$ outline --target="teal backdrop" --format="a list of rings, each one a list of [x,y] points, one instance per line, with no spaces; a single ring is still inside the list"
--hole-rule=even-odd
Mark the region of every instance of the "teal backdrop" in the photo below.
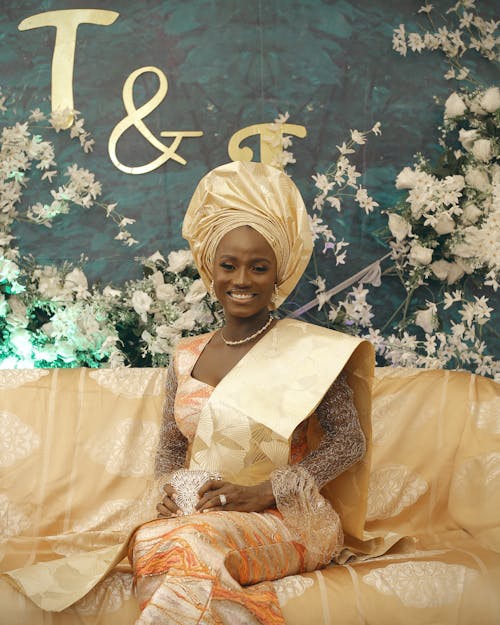
[[[252,124],[270,122],[280,113],[290,113],[290,122],[307,127],[307,138],[294,140],[293,150],[297,163],[288,169],[311,207],[315,192],[311,174],[325,170],[337,154],[336,146],[349,136],[349,129],[367,130],[380,120],[383,136],[371,138],[360,150],[358,164],[364,173],[363,184],[380,204],[379,210],[392,206],[400,196],[393,186],[396,175],[419,151],[432,158],[437,156],[442,107],[435,105],[433,95],[445,99],[456,86],[443,78],[447,63],[437,53],[411,54],[404,59],[392,50],[392,30],[402,22],[411,30],[426,21],[418,12],[422,0],[92,0],[3,1],[0,16],[0,84],[8,100],[9,110],[0,118],[1,124],[24,120],[34,108],[50,111],[51,62],[55,39],[54,27],[19,32],[19,22],[32,15],[52,10],[95,8],[117,11],[119,16],[111,26],[81,25],[78,30],[73,83],[75,108],[79,110],[96,142],[93,153],[84,155],[77,142],[53,133],[60,169],[73,162],[96,173],[107,201],[118,202],[120,212],[138,221],[129,229],[140,244],[129,249],[112,240],[117,231],[99,210],[77,210],[59,218],[52,230],[28,224],[15,226],[21,252],[33,254],[41,263],[77,261],[83,252],[89,257],[85,271],[91,281],[119,283],[140,276],[140,266],[133,258],[184,247],[180,228],[186,205],[200,177],[212,168],[229,160],[227,149],[229,139],[236,131]],[[123,83],[132,72],[143,66],[156,66],[169,78],[168,95],[143,122],[159,140],[163,130],[203,130],[203,137],[184,139],[178,151],[187,161],[186,166],[171,160],[148,174],[130,175],[115,168],[108,155],[108,140],[113,129],[126,115],[122,98]],[[341,216],[332,215],[336,233],[351,242],[346,266],[322,268],[331,287],[387,252],[378,232],[387,221],[380,213],[368,216],[352,204]],[[118,157],[128,165],[143,165],[159,154],[135,128],[130,128],[118,142]],[[137,107],[151,99],[157,88],[157,78],[149,73],[135,81],[134,98]],[[383,316],[403,295],[394,279],[392,286],[378,291],[377,314]],[[484,85],[498,81],[494,68],[476,56],[466,63]],[[477,5],[484,18],[495,17],[495,0],[478,0]],[[47,188],[29,189],[25,203],[46,200]],[[304,286],[293,305],[303,304],[311,294]],[[448,9],[450,2],[434,1],[435,11]],[[258,159],[258,139],[248,140]]]

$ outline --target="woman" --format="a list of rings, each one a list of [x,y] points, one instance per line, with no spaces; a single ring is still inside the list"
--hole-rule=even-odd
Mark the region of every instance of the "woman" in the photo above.
[[[158,506],[158,519],[139,527],[129,549],[142,613],[137,623],[226,623],[231,624],[284,623],[271,580],[321,568],[344,549],[343,529],[355,538],[362,539],[368,462],[366,452],[369,387],[373,357],[371,347],[360,340],[294,320],[275,320],[270,314],[293,289],[307,265],[313,247],[305,206],[293,182],[282,172],[262,164],[236,162],[214,169],[199,183],[184,219],[183,234],[188,240],[203,281],[223,306],[225,323],[219,331],[180,341],[169,374],[169,391],[156,465],[158,477],[166,479],[165,494]],[[189,509],[190,489],[195,491],[195,509],[190,515],[181,514]],[[320,488],[333,505],[319,493]]]

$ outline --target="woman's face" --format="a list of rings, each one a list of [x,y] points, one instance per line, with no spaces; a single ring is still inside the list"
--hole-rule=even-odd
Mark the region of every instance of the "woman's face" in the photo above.
[[[227,316],[246,318],[254,316],[269,308],[277,277],[277,266],[275,254],[266,239],[250,226],[244,226],[233,229],[221,239],[215,254],[213,277],[216,296],[221,303]]]

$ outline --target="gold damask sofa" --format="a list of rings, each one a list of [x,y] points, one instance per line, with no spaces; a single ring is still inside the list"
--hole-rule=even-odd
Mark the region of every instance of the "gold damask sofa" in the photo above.
[[[378,369],[374,385],[373,450],[366,537],[396,546],[384,555],[333,566],[320,571],[274,582],[288,625],[498,625],[500,621],[500,403],[498,383],[462,372]],[[0,550],[1,572],[117,543],[125,537],[152,470],[155,442],[161,416],[165,371],[160,369],[0,371]],[[0,624],[5,625],[131,625],[138,615],[129,565],[124,561],[97,587],[75,605],[59,613],[45,612],[0,577]]]

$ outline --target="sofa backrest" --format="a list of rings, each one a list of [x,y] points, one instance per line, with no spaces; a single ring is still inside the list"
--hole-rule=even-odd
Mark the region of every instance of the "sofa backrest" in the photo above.
[[[94,549],[111,544],[126,534],[152,476],[155,447],[162,412],[165,369],[122,369],[110,370],[70,369],[0,371],[0,502],[1,570],[8,570],[84,549],[90,538]],[[373,534],[432,535],[463,528],[487,542],[500,546],[497,524],[500,483],[500,425],[498,383],[462,372],[378,369],[374,386],[373,434],[374,448],[371,475],[367,531]]]

